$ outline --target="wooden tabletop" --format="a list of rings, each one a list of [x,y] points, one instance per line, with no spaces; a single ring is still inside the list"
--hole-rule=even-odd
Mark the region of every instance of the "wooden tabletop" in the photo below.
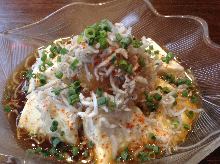
[[[0,0],[0,31],[29,24],[42,18],[53,12],[63,6],[71,2],[74,2],[74,0]],[[194,1],[190,0],[152,0],[153,4],[159,13],[166,15],[193,15],[198,16],[206,20],[209,26],[210,36],[213,41],[220,44],[220,0],[198,0]],[[212,163],[212,164],[216,163],[220,163],[220,148],[218,148],[201,162],[201,164]],[[82,0],[80,1],[95,2],[100,2],[105,0]]]

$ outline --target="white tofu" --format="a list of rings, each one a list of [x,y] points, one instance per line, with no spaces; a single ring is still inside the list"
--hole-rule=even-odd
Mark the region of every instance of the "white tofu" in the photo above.
[[[172,60],[168,63],[170,64],[168,64],[164,62],[162,62],[162,64],[159,70],[160,71],[170,73],[177,74],[184,71],[184,67],[182,66],[174,60]],[[158,56],[160,60],[163,56],[164,58],[167,54],[157,43],[150,38],[145,39],[149,42],[149,45],[152,45],[154,49],[154,51],[157,50],[159,51],[159,56]],[[152,57],[155,58],[153,57],[157,57],[153,55]],[[147,49],[150,47],[148,46],[146,49]]]
[[[142,143],[145,138],[147,131],[146,132],[147,125],[143,122],[145,122],[145,118],[143,114],[139,108],[134,107],[131,111],[119,111],[104,113],[99,113],[99,115],[93,118],[84,118],[83,121],[84,131],[87,138],[95,143],[95,148],[97,163],[104,164],[111,163],[115,159],[117,154],[121,151],[125,149],[128,145],[133,144]]]
[[[47,69],[43,72],[40,71],[39,68],[42,63],[41,58],[39,58],[36,59],[36,63],[32,66],[33,74],[40,74],[38,73],[45,75],[47,79],[47,81],[55,80],[57,79],[55,75],[56,72],[58,71],[63,73],[63,75],[62,79],[70,79],[75,75],[77,74],[77,70],[75,71],[73,71],[70,67],[74,60],[78,59],[77,58],[70,55],[62,55],[61,58],[61,62],[57,62],[57,57],[56,57],[50,61],[53,63],[53,66],[50,67],[46,66]],[[29,86],[28,93],[29,93],[34,90],[38,87],[40,86],[40,84],[38,78],[31,78],[29,82]],[[40,56],[41,57],[42,55],[42,50],[39,50],[38,52]],[[80,63],[79,63],[78,66],[82,64]],[[48,57],[49,59],[49,56]]]
[[[44,86],[38,88],[30,93],[27,97],[27,101],[21,115],[19,122],[18,127],[24,129],[31,134],[44,136],[47,137],[59,137],[62,141],[73,144],[76,144],[78,140],[78,121],[77,113],[80,109],[75,109],[74,107],[69,105],[66,99],[67,90],[63,90],[59,96],[53,95],[55,94],[51,92],[53,88],[59,87],[63,88],[67,86],[59,80],[55,80],[48,83]],[[58,121],[58,129],[54,132],[51,131],[50,128],[54,120]],[[63,136],[60,134],[64,132]]]

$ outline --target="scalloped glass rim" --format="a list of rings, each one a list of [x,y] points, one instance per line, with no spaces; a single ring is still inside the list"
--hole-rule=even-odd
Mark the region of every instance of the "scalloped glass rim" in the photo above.
[[[208,112],[209,108],[216,111],[219,116],[220,104],[220,100],[219,96],[220,94],[217,86],[216,90],[216,94],[213,94],[213,89],[211,94],[202,93],[201,97],[204,103],[204,110],[205,115],[204,118],[207,118],[210,122],[214,120],[215,121],[212,126],[215,126],[216,130],[214,130],[203,138],[198,138],[201,140],[198,142],[194,142],[194,144],[183,145],[179,146],[179,150],[175,154],[164,157],[163,158],[151,161],[157,163],[178,162],[182,163],[187,161],[187,163],[196,163],[200,161],[204,158],[215,149],[220,146],[220,120],[216,119],[213,114]],[[67,5],[54,12],[41,20],[37,22],[21,27],[13,29],[8,30],[0,33],[0,37],[7,39],[16,39],[16,42],[23,42],[26,44],[30,44],[33,46],[31,48],[27,48],[28,50],[24,52],[31,52],[35,48],[44,44],[45,44],[54,39],[58,36],[61,36],[56,31],[58,27],[55,28],[55,33],[51,27],[50,31],[45,30],[43,34],[38,31],[31,33],[33,32],[29,29],[40,30],[41,25],[55,17],[63,12],[68,8],[80,6],[110,6],[116,4],[122,4],[121,0],[115,0],[102,3],[93,3],[75,2]],[[200,40],[203,47],[208,48],[206,49],[211,50],[210,55],[216,53],[220,54],[220,46],[216,44],[211,41],[209,36],[207,23],[202,19],[198,17],[187,15],[183,16],[179,15],[169,16],[160,15],[148,0],[125,0],[124,3],[145,3],[147,11],[150,13],[156,18],[162,18],[166,23],[166,20],[174,18],[174,20],[189,21],[194,21],[195,26],[198,26],[199,31],[196,35]],[[172,43],[166,42],[165,47],[177,53],[180,57],[180,61],[187,66],[187,60],[185,63],[181,56],[181,51],[177,50],[183,47],[178,47],[179,42],[178,43]],[[30,159],[25,157],[21,156],[15,156],[20,162],[24,158],[26,162]],[[219,81],[220,76],[217,72],[212,72],[214,80],[217,77]],[[216,70],[220,69],[219,62],[218,60]],[[8,77],[7,73],[3,70],[6,78]],[[193,50],[194,53],[197,54],[197,50]],[[214,118],[208,117],[212,114]],[[0,146],[0,154],[1,152],[2,146]],[[50,37],[51,32],[54,36]],[[140,30],[140,26],[136,28]],[[162,42],[159,38],[159,43]],[[49,38],[45,38],[44,35],[48,37]],[[2,63],[0,66],[3,68]],[[140,22],[134,22],[138,24]],[[177,45],[177,48],[173,47]],[[215,83],[211,83],[212,86]],[[194,137],[192,134],[191,138]],[[0,136],[2,136],[1,132]],[[200,127],[204,128],[203,126]],[[32,160],[29,161],[33,162]],[[4,156],[7,157],[7,155]]]

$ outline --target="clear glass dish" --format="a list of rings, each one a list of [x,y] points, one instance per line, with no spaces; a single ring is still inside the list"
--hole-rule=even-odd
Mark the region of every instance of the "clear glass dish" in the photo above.
[[[204,110],[201,114],[192,131],[188,136],[187,140],[171,155],[149,162],[158,163],[197,163],[218,147],[220,146],[220,54],[220,46],[213,43],[209,38],[207,22],[197,17],[191,16],[164,16],[159,14],[147,0],[116,0],[111,2],[94,4],[90,3],[72,3],[60,9],[41,20],[35,23],[23,27],[10,30],[0,33],[0,84],[1,100],[6,81],[18,64],[22,62],[27,55],[37,48],[57,38],[69,36],[80,33],[84,27],[97,21],[106,18],[114,22],[122,22],[127,26],[132,26],[134,35],[139,38],[144,35],[151,38],[167,49],[175,53],[180,61],[186,68],[190,68],[193,72],[200,88],[202,103]],[[0,163],[13,161],[16,163],[52,163],[44,159],[27,156],[24,150],[19,147],[11,130],[8,122],[3,110],[0,110]]]

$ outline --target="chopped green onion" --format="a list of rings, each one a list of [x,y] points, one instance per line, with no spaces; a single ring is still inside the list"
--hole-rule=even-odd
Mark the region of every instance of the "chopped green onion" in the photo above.
[[[83,42],[83,36],[82,35],[78,35],[77,42],[79,44]]]
[[[68,98],[67,98],[70,105],[74,105],[75,103],[79,102],[79,95],[81,87],[80,86],[80,80],[79,82],[78,80],[74,82],[69,85],[68,96]]]
[[[86,150],[81,154],[86,158],[89,156],[89,152],[90,151]]]
[[[184,84],[185,83],[185,79],[177,79],[176,83],[177,83],[178,86]]]
[[[163,87],[162,90],[162,92],[166,94],[170,92],[170,89],[167,87]]]
[[[116,56],[113,56],[111,60],[111,63],[114,64],[115,64],[116,58]]]
[[[70,95],[75,95],[79,94],[81,87],[79,86],[75,86],[73,87],[72,85],[70,88],[69,86],[68,95],[72,96]]]
[[[120,156],[122,159],[123,160],[128,160],[129,159],[129,155],[128,148],[127,148],[123,151],[122,151]]]
[[[51,126],[50,129],[51,132],[55,132],[57,129],[57,127],[55,126]]]
[[[90,148],[90,149],[94,147],[94,143],[91,141],[89,141],[88,144],[88,148]]]
[[[141,57],[139,58],[138,62],[141,67],[145,67],[146,65],[144,57],[139,56]]]
[[[52,92],[56,95],[59,95],[60,94],[62,90],[69,88],[68,93],[69,96],[74,95],[80,94],[79,93],[81,88],[80,87],[80,81],[76,81],[72,83],[67,87],[61,88],[55,88],[50,92]]]
[[[171,74],[164,74],[166,75],[162,76],[163,79],[170,83],[175,83],[176,79],[175,81],[175,76]]]
[[[98,25],[98,26],[101,30],[108,31],[110,32],[111,30],[111,28],[109,20],[103,19],[105,20],[101,20]]]
[[[146,148],[150,150],[151,150],[156,154],[160,153],[160,147],[155,145],[145,145]]]
[[[61,62],[61,56],[58,56],[57,58],[57,62]]]
[[[68,95],[69,93],[69,95],[78,94],[80,93],[80,89],[81,89],[80,85],[78,86],[76,86],[72,87],[74,86],[69,87]]]
[[[55,94],[56,96],[60,95],[60,94],[62,90],[63,89],[58,88],[54,88],[51,92]]]
[[[45,64],[46,64],[50,67],[54,65],[53,64],[51,61],[46,61]]]
[[[54,120],[52,123],[53,126],[58,126],[58,121]]]
[[[98,42],[99,42],[101,50],[102,49],[103,49],[107,48],[108,44],[107,39],[105,38],[99,38]]]
[[[146,52],[150,55],[151,54],[151,50],[148,49],[144,51]]]
[[[55,149],[60,142],[61,142],[59,138],[57,137],[52,137],[52,144],[54,148],[55,146]]]
[[[79,60],[77,59],[76,58],[70,66],[70,68],[74,71],[77,67],[78,63],[79,65]]]
[[[54,132],[57,130],[58,123],[55,119],[52,123],[51,127],[50,128],[51,131]]]
[[[56,55],[54,53],[50,53],[49,56],[50,58],[54,58]]]
[[[70,84],[70,87],[74,87],[75,88],[80,87],[80,82],[81,81],[77,80]]]
[[[172,60],[174,58],[174,54],[172,52],[168,52],[166,56],[167,57],[162,57],[162,61],[168,64],[169,64],[170,60]]]
[[[155,111],[158,107],[158,104],[153,102],[146,102],[146,104],[148,108],[150,111],[151,112]]]
[[[54,147],[52,147],[49,151],[51,155],[55,155],[57,152],[56,148]]]
[[[165,57],[162,57],[161,60],[166,63],[169,64],[169,60]]]
[[[68,52],[69,51],[65,48],[63,48],[60,50],[60,54],[63,55],[67,54]]]
[[[68,93],[69,95],[73,95],[77,94],[77,91],[75,87],[69,87]]]
[[[125,49],[127,49],[127,48],[131,43],[132,41],[130,37],[124,37],[126,38],[122,38],[120,42],[120,46]]]
[[[183,128],[187,130],[190,130],[190,125],[183,123]]]
[[[150,44],[149,49],[149,50],[153,50],[154,49],[152,44],[151,46]]]
[[[39,74],[38,76],[41,86],[42,86],[46,84],[46,76],[42,74]]]
[[[46,70],[46,66],[44,64],[40,64],[42,65],[39,65],[39,71],[44,72]]]
[[[153,96],[155,100],[160,101],[162,98],[162,96],[158,93],[154,93]]]
[[[62,79],[63,75],[63,73],[59,71],[55,72],[55,74],[56,78],[61,79]]]
[[[194,95],[193,94],[190,98],[190,101],[193,103],[198,103],[198,97]]]
[[[174,58],[174,54],[172,52],[168,52],[167,56],[166,57],[170,60],[172,60]]]
[[[100,32],[99,30],[99,37],[102,38],[106,38],[107,36],[107,34],[105,30],[101,30]]]
[[[148,101],[149,102],[153,102],[153,96],[149,95],[146,97],[147,102]]]
[[[52,44],[50,48],[50,51],[55,54],[58,54],[61,48],[62,47],[58,47],[54,44]]]
[[[115,37],[116,35],[116,41],[119,42],[122,40],[122,36],[118,33],[116,33]]]
[[[47,58],[47,53],[46,55],[45,51],[43,51],[41,59],[42,62],[45,62]]]
[[[154,53],[155,54],[159,54],[159,50],[155,50]]]
[[[68,94],[69,96],[74,95],[75,95],[79,94],[81,87],[80,86],[78,87],[69,87]]]
[[[167,54],[167,58],[172,59],[174,58],[174,54],[172,52],[168,52]]]
[[[132,74],[133,66],[132,64],[128,64],[127,70],[125,71],[129,74]]]
[[[186,114],[188,118],[192,119],[194,116],[194,112],[192,111],[186,111]]]
[[[174,127],[174,128],[178,128],[179,124],[180,124],[178,120],[172,120],[171,123]]]
[[[125,59],[124,61],[123,59],[119,61],[118,64],[119,68],[124,71],[130,74],[132,73],[133,66],[131,65],[133,64],[129,64]]]
[[[139,40],[133,39],[132,42],[132,44],[134,48],[138,48],[144,44]]]
[[[150,160],[150,158],[148,152],[141,152],[143,151],[139,152],[138,157],[140,160],[142,162]]]
[[[78,147],[74,146],[72,149],[72,154],[74,157],[78,155],[79,154],[79,150]]]
[[[25,75],[25,77],[29,80],[34,76],[33,71],[34,70],[28,70]]]
[[[90,45],[93,45],[95,41],[95,39],[94,38],[90,38],[88,41],[89,46]]]
[[[191,86],[192,85],[192,81],[188,79],[187,80],[186,78],[185,83],[187,86]]]
[[[188,90],[184,90],[182,93],[183,98],[184,97],[188,97]]]
[[[9,105],[5,105],[4,108],[5,113],[6,112],[10,112],[11,111],[11,107]]]
[[[154,97],[150,95],[149,96],[146,92],[145,94],[146,98],[146,104],[148,108],[150,111],[151,112],[155,111],[158,107],[158,102],[154,102]]]
[[[108,100],[107,99],[106,97],[99,97],[97,100],[98,106],[106,105]]]
[[[88,39],[95,38],[95,29],[91,27],[87,27],[89,28],[86,28],[84,34],[85,32],[85,35]]]
[[[99,88],[97,88],[96,90],[96,94],[99,98],[100,97],[103,95],[103,89]]]
[[[156,140],[156,136],[152,133],[149,133],[148,135],[151,140]]]
[[[73,105],[81,100],[79,100],[79,95],[75,94],[76,95],[72,95],[68,97],[68,101],[70,105]]]
[[[186,86],[191,86],[192,84],[191,80],[184,78],[186,79],[177,79],[176,84],[178,86],[184,84],[188,85]]]
[[[122,59],[123,60],[120,60],[118,64],[119,64],[120,69],[125,70],[127,69],[128,65],[127,61]]]

